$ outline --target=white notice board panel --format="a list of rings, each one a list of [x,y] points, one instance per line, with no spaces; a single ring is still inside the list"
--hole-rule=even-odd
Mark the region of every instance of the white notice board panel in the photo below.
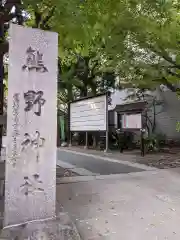
[[[7,135],[7,149],[6,172],[5,197],[5,226],[22,223],[28,221],[54,217],[55,215],[56,183],[56,135],[57,129],[56,125],[57,117],[57,68],[58,46],[58,34],[25,27],[13,24],[10,27],[9,59],[8,92]]]
[[[106,101],[107,97],[106,95],[102,95],[97,97],[86,99],[71,103],[70,106],[70,131],[106,131],[107,129],[107,105]]]
[[[141,129],[142,127],[142,118],[141,114],[124,114],[122,117],[122,128],[127,129]]]

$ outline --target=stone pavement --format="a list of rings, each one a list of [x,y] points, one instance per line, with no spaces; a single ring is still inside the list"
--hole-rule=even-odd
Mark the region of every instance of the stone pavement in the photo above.
[[[140,151],[141,150],[135,150],[125,151],[121,153],[117,150],[110,151],[106,153],[102,151],[98,150],[90,149],[84,149],[82,146],[74,147],[75,146],[71,147],[65,148],[66,150],[78,152],[84,154],[91,154],[102,157],[107,158],[115,159],[121,161],[121,162],[140,163],[138,164],[146,165],[152,167],[163,169],[171,168],[180,167],[180,148],[171,148],[170,147],[169,152],[159,152],[155,153],[147,154],[146,153],[144,157],[141,156]]]
[[[83,240],[158,240],[162,240],[166,239],[173,240],[180,240],[180,230],[179,226],[180,218],[180,169],[174,170],[164,170],[146,171],[138,173],[131,173],[129,174],[104,177],[104,180],[90,180],[89,176],[81,182],[62,184],[57,184],[57,198],[58,204],[62,204],[64,208],[69,214],[75,222],[81,236]]]
[[[91,154],[102,157],[106,157],[113,158],[119,160],[125,161],[136,162],[136,160],[137,156],[132,154],[122,153],[121,153],[118,151],[112,151],[106,152],[98,150],[90,149],[86,149],[82,146],[73,146],[71,147],[60,147],[59,150],[63,150],[64,151],[68,150],[69,151],[74,151],[80,153],[87,154]],[[137,157],[141,157],[140,154],[139,150],[139,156]]]
[[[69,150],[71,149],[60,148],[57,152],[57,164],[61,166],[62,167],[64,167],[64,163],[66,165],[70,165],[70,167],[74,165],[74,168],[84,169],[87,171],[80,171],[83,173],[79,175],[103,175],[118,174],[122,173],[139,172],[146,170],[151,170],[153,169],[149,167],[142,164],[135,163],[126,161],[117,160],[109,157],[101,156],[100,155],[87,153],[75,150],[75,151]]]

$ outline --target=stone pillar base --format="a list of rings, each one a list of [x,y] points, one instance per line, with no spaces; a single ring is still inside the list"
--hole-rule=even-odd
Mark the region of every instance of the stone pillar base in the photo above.
[[[70,219],[67,213],[60,213],[56,218],[48,220],[39,221],[35,221],[24,224],[18,226],[14,226],[6,228],[3,229],[0,236],[0,240],[6,240],[4,239],[15,240],[81,240],[81,239],[75,226]]]

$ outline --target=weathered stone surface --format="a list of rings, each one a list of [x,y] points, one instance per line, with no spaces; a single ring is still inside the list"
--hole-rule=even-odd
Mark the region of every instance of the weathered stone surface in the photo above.
[[[13,240],[34,240],[38,239],[43,240],[79,240],[81,239],[79,235],[75,226],[66,213],[60,213],[56,218],[49,220],[40,221],[36,221],[18,226],[14,227],[10,227],[3,229],[0,238],[0,240],[8,239]]]
[[[7,131],[6,158],[5,191],[5,203],[4,226],[8,227],[12,225],[40,219],[51,218],[55,216],[56,176],[56,145],[57,139],[56,135],[57,129],[56,125],[57,119],[57,99],[56,95],[57,89],[57,65],[58,43],[58,35],[55,33],[34,29],[12,24],[9,31],[10,36],[9,47],[8,91]]]

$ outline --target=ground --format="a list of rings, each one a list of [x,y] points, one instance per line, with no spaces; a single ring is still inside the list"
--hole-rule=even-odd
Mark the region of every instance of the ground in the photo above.
[[[180,167],[180,148],[173,148],[167,149],[167,152],[160,152],[149,154],[145,154],[144,158],[141,155],[140,150],[126,151],[123,153],[118,152],[120,151],[110,151],[107,153],[102,152],[104,151],[100,151],[89,149],[85,149],[82,147],[73,147],[69,148],[66,148],[71,151],[72,150],[77,152],[84,153],[92,154],[98,156],[105,157],[109,157],[114,159],[136,163],[144,164],[148,166],[163,169]]]
[[[126,240],[161,240],[165,239],[176,240],[180,240],[180,232],[179,228],[180,212],[180,168],[163,170],[147,166],[147,161],[157,161],[157,154],[155,160],[152,155],[143,158],[139,155],[112,153],[105,153],[91,150],[75,148],[66,149],[58,149],[58,157],[57,164],[62,165],[84,176],[65,178],[59,178],[57,182],[57,206],[63,206],[75,223],[83,240],[117,240],[121,239]],[[167,154],[165,160],[167,167],[167,158]],[[156,164],[149,164],[154,166]]]
[[[139,172],[147,170],[153,170],[154,168],[135,162],[133,156],[129,155],[123,155],[121,154],[117,155],[113,153],[106,153],[97,151],[87,150],[76,148],[71,148],[69,149],[65,148],[60,148],[57,152],[57,164],[63,168],[69,169],[70,170],[82,176],[90,176],[118,174],[124,174],[132,172]]]
[[[82,181],[77,181],[76,183],[58,184],[57,187],[57,199],[59,206],[62,204],[64,208],[69,214],[72,219],[75,223],[83,240],[122,240],[162,240],[166,239],[173,240],[180,240],[180,230],[179,226],[180,216],[180,206],[179,202],[180,196],[180,168],[175,171],[171,170],[158,170],[119,175],[115,175],[107,178],[105,177],[100,180],[88,180],[88,177]]]
[[[180,231],[179,227],[180,215],[180,168],[162,170],[148,166],[144,164],[147,158],[143,158],[137,155],[114,153],[106,153],[74,148],[63,148],[57,150],[57,203],[56,208],[57,212],[67,212],[71,219],[75,224],[81,236],[82,240],[145,240],[162,240],[166,239],[173,240],[180,240]],[[1,202],[0,206],[2,213],[4,208]],[[0,218],[3,218],[3,212]]]
[[[110,161],[106,161],[105,158],[101,158],[100,156],[87,154],[81,152],[77,152],[71,151],[70,150],[66,151],[65,149],[60,149],[58,152],[58,163],[60,164],[59,160],[64,163],[68,163],[72,165],[76,166],[76,168],[86,169],[87,170],[93,174],[98,175],[107,175],[112,174],[127,173],[132,172],[143,171],[142,166],[140,168],[136,167],[134,167],[135,163],[132,167],[125,162],[116,162],[110,159]],[[82,174],[80,175],[85,175],[83,174]]]

